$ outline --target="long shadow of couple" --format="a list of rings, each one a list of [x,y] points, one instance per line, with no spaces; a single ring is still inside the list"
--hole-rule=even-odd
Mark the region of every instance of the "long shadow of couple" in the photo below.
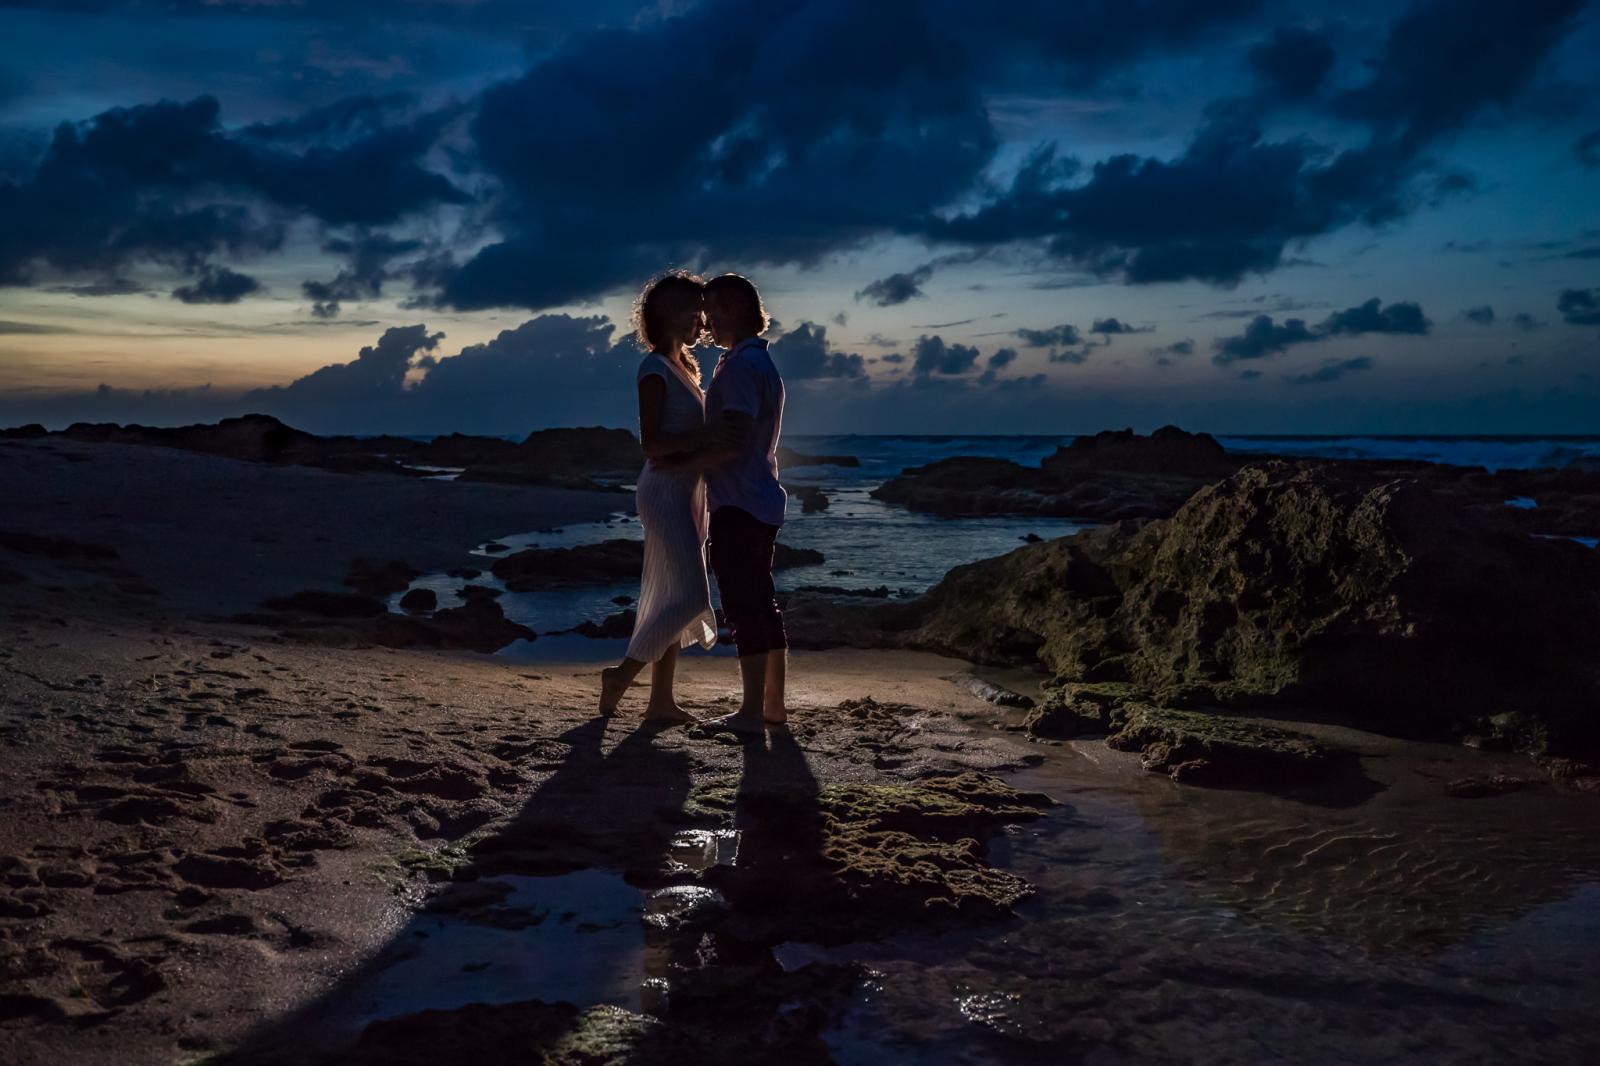
[[[296,1012],[252,1031],[236,1050],[210,1060],[217,1063],[448,1062],[500,1051],[519,1054],[572,1039],[575,1027],[594,1025],[593,1014],[580,1020],[580,1009],[601,1002],[636,1010],[649,1003],[641,993],[642,891],[670,881],[675,840],[685,828],[716,814],[716,806],[688,811],[695,762],[686,733],[651,723],[630,724],[599,715],[558,735],[566,753],[509,823],[435,854],[430,867],[452,881],[406,921],[377,953]],[[734,804],[735,825],[743,830],[740,861],[774,853],[747,812],[781,795],[787,808],[814,806],[819,787],[804,752],[787,728],[763,737],[739,737],[744,766]],[[808,820],[789,818],[781,852],[819,846],[820,832],[803,831]],[[614,1011],[609,1022],[627,1027],[626,1017]]]

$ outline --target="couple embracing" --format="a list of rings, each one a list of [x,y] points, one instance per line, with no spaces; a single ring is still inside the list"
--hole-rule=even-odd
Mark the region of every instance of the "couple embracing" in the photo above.
[[[644,560],[635,627],[622,663],[603,669],[599,711],[610,715],[645,665],[652,666],[647,720],[690,722],[696,720],[676,704],[672,689],[678,650],[694,643],[709,649],[718,639],[707,574],[707,556],[715,574],[726,621],[737,651],[744,698],[737,712],[702,724],[754,734],[787,720],[784,695],[787,641],[771,575],[774,541],[783,522],[787,496],[778,479],[776,454],[785,389],[762,336],[770,322],[757,289],[748,278],[730,272],[707,281],[682,270],[652,279],[640,295],[633,314],[637,341],[648,351],[637,371],[640,438],[646,461],[637,481],[636,506],[644,534]],[[692,350],[706,336],[724,352],[705,391]]]

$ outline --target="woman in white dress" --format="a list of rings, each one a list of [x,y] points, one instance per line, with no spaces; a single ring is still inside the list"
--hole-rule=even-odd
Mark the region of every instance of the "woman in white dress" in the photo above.
[[[636,338],[648,351],[637,371],[640,438],[646,461],[637,481],[636,506],[644,533],[644,562],[634,631],[621,664],[603,669],[599,711],[613,714],[625,692],[646,664],[652,664],[651,691],[644,718],[652,720],[693,721],[675,702],[672,689],[678,649],[695,643],[709,649],[718,637],[711,602],[705,554],[708,521],[704,481],[699,467],[673,460],[722,441],[727,431],[706,427],[699,368],[690,351],[704,331],[702,283],[698,277],[679,270],[655,278],[642,292],[635,309]]]

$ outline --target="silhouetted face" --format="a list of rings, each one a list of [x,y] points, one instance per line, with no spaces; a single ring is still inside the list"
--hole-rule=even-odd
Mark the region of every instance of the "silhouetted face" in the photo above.
[[[670,333],[671,339],[687,348],[695,347],[700,341],[705,328],[705,313],[702,299],[684,299],[680,306],[674,308],[667,317],[665,324]]]
[[[741,338],[738,329],[740,317],[734,300],[724,293],[713,292],[707,295],[705,305],[708,327],[713,341],[718,347],[729,348]]]

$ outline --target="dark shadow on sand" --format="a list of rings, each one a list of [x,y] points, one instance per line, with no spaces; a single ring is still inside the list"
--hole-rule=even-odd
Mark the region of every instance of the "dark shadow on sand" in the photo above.
[[[559,914],[522,914],[503,896],[495,900],[495,877],[556,875],[589,870],[613,871],[632,885],[647,884],[659,873],[673,836],[685,824],[684,806],[690,790],[690,755],[657,742],[672,727],[598,716],[553,738],[569,747],[557,770],[528,798],[511,822],[458,848],[450,861],[453,871],[440,864],[433,879],[453,882],[445,893],[478,891],[483,905],[475,912],[472,900],[445,915],[452,923],[481,921],[497,929],[529,928],[536,936],[542,923],[568,920]],[[371,1062],[371,1049],[350,1051],[349,1044],[372,1014],[371,988],[385,972],[415,955],[415,945],[439,934],[441,913],[425,909],[413,915],[376,954],[308,1004],[253,1031],[235,1049],[207,1061],[218,1065]],[[571,1022],[536,1003],[508,1024],[503,1011],[496,1024],[522,1039]],[[429,1003],[426,985],[394,1014],[434,1007],[448,1011],[461,1005],[459,1000]],[[485,998],[507,1003],[531,998],[527,991],[510,985]],[[606,738],[622,732],[620,739],[607,751]]]

